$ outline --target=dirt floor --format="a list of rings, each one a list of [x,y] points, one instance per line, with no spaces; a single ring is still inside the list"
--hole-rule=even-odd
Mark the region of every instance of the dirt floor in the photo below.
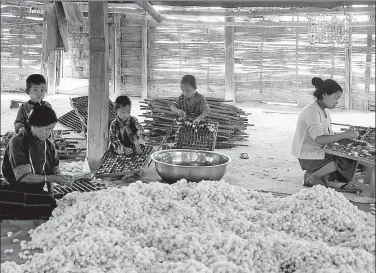
[[[277,195],[282,196],[295,193],[302,189],[302,172],[296,159],[290,155],[291,145],[296,122],[300,109],[295,107],[261,104],[243,103],[236,106],[243,108],[247,113],[251,113],[248,121],[255,126],[249,128],[250,139],[247,147],[240,147],[229,150],[217,150],[233,158],[232,162],[228,167],[224,180],[231,184],[241,186],[248,189],[273,192]],[[17,242],[13,244],[13,239],[29,240],[28,230],[32,229],[42,223],[38,221],[1,221],[1,262],[8,261],[24,262],[18,255],[21,245]],[[332,112],[332,122],[337,123],[365,126],[375,126],[375,117],[374,112],[345,111],[337,109]],[[10,101],[16,99],[24,101],[28,99],[26,95],[20,94],[1,94],[1,134],[13,130],[13,125],[18,109],[10,109]],[[71,110],[68,95],[52,95],[45,98],[50,102],[57,113],[60,116]],[[371,198],[349,194],[344,194],[347,198],[364,211],[369,211],[369,203],[374,202]],[[145,182],[160,180],[152,164],[144,173],[141,179]],[[139,113],[139,99],[134,98],[132,113],[136,117]],[[250,157],[248,160],[243,160],[238,157],[244,152],[248,153]],[[14,249],[14,254],[4,254],[4,249]],[[13,237],[7,237],[7,232],[13,232]],[[341,127],[334,127],[336,131]],[[282,179],[284,181],[276,181]]]

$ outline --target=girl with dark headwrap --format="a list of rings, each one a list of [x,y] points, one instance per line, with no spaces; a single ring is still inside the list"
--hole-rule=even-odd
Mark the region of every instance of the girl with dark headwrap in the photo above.
[[[18,134],[11,139],[5,151],[2,167],[2,173],[8,185],[2,186],[0,198],[1,209],[0,213],[1,217],[10,217],[20,219],[32,219],[49,217],[56,206],[56,202],[53,196],[53,183],[64,184],[71,184],[74,178],[60,174],[59,165],[59,160],[54,145],[48,138],[51,134],[57,122],[57,118],[54,110],[45,105],[36,104],[29,115],[28,122],[30,130],[23,134]],[[47,183],[48,192],[44,191],[44,187]]]

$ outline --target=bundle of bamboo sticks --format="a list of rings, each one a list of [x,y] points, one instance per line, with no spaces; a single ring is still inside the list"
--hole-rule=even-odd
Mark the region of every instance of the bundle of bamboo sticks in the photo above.
[[[219,124],[217,136],[216,147],[217,149],[224,148],[232,148],[238,146],[249,146],[241,143],[248,140],[249,136],[246,131],[249,126],[254,126],[248,123],[247,113],[235,106],[227,104],[223,99],[215,98],[206,98],[210,108],[210,118],[212,122],[218,122]],[[160,98],[156,99],[146,99],[140,102],[141,103],[140,107],[142,112],[141,116],[144,117],[143,125],[151,143],[154,141],[157,143],[162,140],[169,130],[177,116],[177,115],[170,110],[170,106],[176,98]]]

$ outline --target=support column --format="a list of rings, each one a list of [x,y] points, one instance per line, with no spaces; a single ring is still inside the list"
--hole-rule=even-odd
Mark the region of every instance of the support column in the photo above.
[[[47,63],[47,74],[48,90],[48,94],[56,94],[56,78],[57,74],[56,63],[56,51],[52,51],[49,53],[49,57]]]
[[[235,104],[235,85],[234,62],[234,26],[225,26],[225,100],[232,100]],[[233,17],[226,17],[226,22],[230,23],[235,21]]]
[[[98,170],[100,166],[102,158],[107,148],[108,136],[109,94],[108,47],[108,3],[100,1],[89,1],[88,5],[89,9],[89,35],[90,59],[89,64],[90,68],[89,73],[89,87],[88,110],[87,146],[87,156],[86,161],[92,174]]]
[[[111,18],[109,18],[108,29],[108,33],[109,53],[109,93],[111,94],[115,94],[115,42],[116,38],[115,35],[115,31],[114,18],[115,14],[110,14]]]
[[[46,59],[45,56],[46,52],[45,51],[47,39],[47,21],[46,23],[47,12],[44,12],[43,25],[42,43],[42,47],[41,62],[41,70],[40,74],[45,75],[43,76],[47,77],[47,73],[46,64],[44,60]]]
[[[141,59],[142,73],[142,98],[144,99],[148,97],[148,83],[147,60],[147,49],[148,45],[147,32],[147,18],[145,15],[145,18],[143,22],[142,31],[142,55]]]

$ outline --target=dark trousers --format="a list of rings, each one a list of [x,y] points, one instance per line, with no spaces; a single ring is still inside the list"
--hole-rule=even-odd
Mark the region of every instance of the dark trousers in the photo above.
[[[351,181],[355,173],[356,169],[356,161],[344,158],[338,156],[330,155],[326,154],[325,159],[319,160],[298,159],[302,170],[306,171],[309,173],[313,173],[320,169],[331,162],[334,162],[337,170],[335,174],[340,180],[346,182]]]
[[[0,187],[0,217],[3,219],[20,219],[18,220],[49,218],[52,214],[53,209],[57,206],[56,201],[52,194],[39,189],[35,190],[28,189],[22,188],[22,185],[5,185]]]

